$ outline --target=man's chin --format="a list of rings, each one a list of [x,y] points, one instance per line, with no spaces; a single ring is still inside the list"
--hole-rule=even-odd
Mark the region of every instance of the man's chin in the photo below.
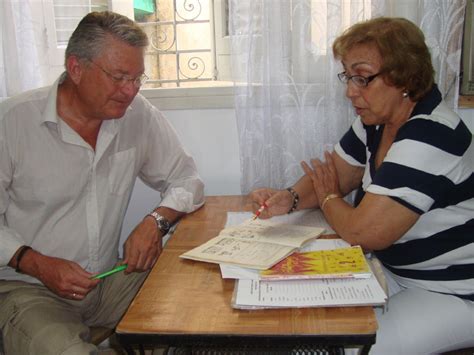
[[[109,112],[107,112],[107,119],[118,119],[122,118],[125,114],[127,110],[127,108],[121,108],[119,109],[109,110]]]

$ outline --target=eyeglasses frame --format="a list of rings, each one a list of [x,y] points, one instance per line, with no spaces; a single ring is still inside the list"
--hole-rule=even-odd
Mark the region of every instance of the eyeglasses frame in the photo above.
[[[358,87],[364,88],[368,86],[369,83],[373,81],[376,77],[382,74],[382,72],[379,72],[373,75],[367,77],[360,75],[356,75],[348,76],[345,71],[344,72],[338,73],[337,76],[340,81],[345,84],[348,84],[349,81],[351,81]],[[363,79],[363,83],[358,83],[358,82],[354,80],[355,77],[357,81],[360,77],[360,79]]]
[[[139,76],[133,78],[127,75],[124,75],[118,76],[111,73],[106,70],[100,65],[96,63],[92,60],[87,60],[96,66],[100,69],[117,85],[121,88],[125,86],[127,82],[132,82],[135,88],[139,88],[146,83],[146,81],[150,78],[144,73],[143,73]]]

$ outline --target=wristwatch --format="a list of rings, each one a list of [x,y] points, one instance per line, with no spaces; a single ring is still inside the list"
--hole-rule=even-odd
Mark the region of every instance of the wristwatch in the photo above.
[[[155,220],[157,227],[162,233],[164,235],[165,235],[169,232],[171,225],[169,221],[164,217],[157,212],[155,211],[151,212],[148,216],[152,216]]]

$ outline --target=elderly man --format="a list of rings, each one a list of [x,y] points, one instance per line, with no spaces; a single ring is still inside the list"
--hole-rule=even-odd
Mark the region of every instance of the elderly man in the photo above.
[[[0,110],[0,322],[6,354],[75,354],[96,353],[96,347],[88,342],[90,326],[114,327],[124,312],[161,251],[161,240],[175,220],[203,205],[203,184],[199,177],[193,160],[184,150],[172,128],[158,110],[137,93],[146,78],[144,71],[144,52],[148,44],[147,36],[134,22],[123,16],[111,12],[91,13],[84,17],[71,37],[66,52],[66,72],[50,87],[28,92],[1,103]],[[125,242],[123,264],[127,264],[126,270],[101,280],[93,279],[94,274],[111,269],[118,261],[118,246],[121,227],[137,175],[151,187],[161,192],[162,198],[160,205],[139,223]]]

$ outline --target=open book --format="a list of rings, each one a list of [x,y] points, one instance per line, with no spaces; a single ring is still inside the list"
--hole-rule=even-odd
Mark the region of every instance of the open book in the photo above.
[[[294,225],[273,222],[269,220],[257,220],[253,221],[247,221],[240,225],[226,228],[222,230],[218,236],[199,246],[181,255],[182,258],[214,263],[224,263],[262,270],[268,269],[278,262],[297,250],[307,242],[316,238],[325,231],[323,228]]]
[[[353,247],[340,248],[328,250],[322,250],[303,252],[297,252],[290,255],[267,270],[260,271],[260,278],[264,280],[314,279],[333,278],[366,278],[371,277],[371,272],[362,250],[360,246],[351,246]]]

